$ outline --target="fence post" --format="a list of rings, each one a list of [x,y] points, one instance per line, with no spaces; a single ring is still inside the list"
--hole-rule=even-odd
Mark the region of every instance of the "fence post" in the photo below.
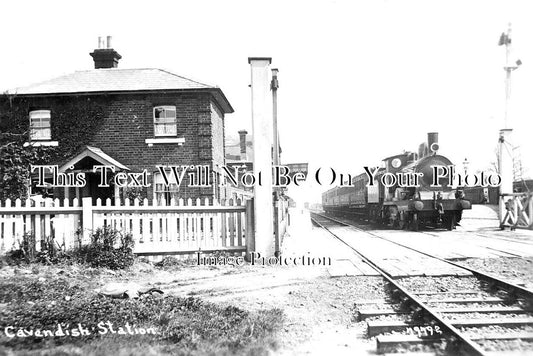
[[[82,244],[86,242],[90,241],[90,237],[93,227],[93,216],[92,197],[83,197],[82,200]]]
[[[246,214],[245,212],[246,220],[246,230],[245,228],[246,236],[246,254],[245,258],[249,263],[251,260],[251,253],[255,251],[255,231],[254,220],[255,222],[254,215],[254,198],[246,201]]]

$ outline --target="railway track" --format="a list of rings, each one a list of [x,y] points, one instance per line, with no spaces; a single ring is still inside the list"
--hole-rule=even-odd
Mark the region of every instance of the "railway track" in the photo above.
[[[356,304],[359,319],[367,322],[368,337],[375,337],[377,353],[413,352],[418,354],[424,352],[435,355],[533,355],[533,292],[520,286],[509,283],[496,277],[426,253],[387,239],[374,232],[363,230],[349,223],[319,214],[313,213],[312,218],[314,223],[327,231],[350,248],[365,262],[376,270],[389,283],[389,298],[381,300],[358,300]],[[411,276],[394,277],[373,260],[361,252],[355,243],[335,234],[335,227],[348,226],[352,229],[401,247],[468,271],[470,275],[456,276]]]
[[[473,232],[468,232],[470,233],[480,237],[486,238],[499,240],[522,244],[527,245],[533,245],[533,242],[529,241],[523,241],[515,239],[512,239],[500,236],[492,236],[488,234],[479,232],[475,232],[471,231]]]

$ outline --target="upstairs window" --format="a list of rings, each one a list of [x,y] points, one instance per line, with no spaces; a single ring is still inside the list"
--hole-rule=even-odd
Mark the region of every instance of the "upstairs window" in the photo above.
[[[177,136],[176,106],[158,106],[154,108],[154,136]]]
[[[51,140],[51,121],[50,110],[38,110],[30,112],[30,140]]]

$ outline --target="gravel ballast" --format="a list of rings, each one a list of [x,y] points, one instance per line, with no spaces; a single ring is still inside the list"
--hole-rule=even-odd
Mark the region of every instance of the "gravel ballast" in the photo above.
[[[483,272],[493,274],[501,277],[505,280],[512,283],[525,283],[528,287],[533,287],[533,258],[500,257],[502,258],[471,259],[469,259],[462,261],[458,261],[458,263]]]

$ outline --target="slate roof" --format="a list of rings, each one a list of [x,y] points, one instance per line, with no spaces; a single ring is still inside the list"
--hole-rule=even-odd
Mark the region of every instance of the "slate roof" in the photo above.
[[[226,113],[230,113],[234,110],[220,88],[192,80],[161,69],[151,68],[131,69],[127,69],[109,68],[111,69],[98,69],[82,71],[78,71],[38,83],[23,87],[16,88],[8,92],[19,95],[29,95],[76,94],[85,94],[109,92],[154,91],[187,90],[205,90],[210,91]]]

